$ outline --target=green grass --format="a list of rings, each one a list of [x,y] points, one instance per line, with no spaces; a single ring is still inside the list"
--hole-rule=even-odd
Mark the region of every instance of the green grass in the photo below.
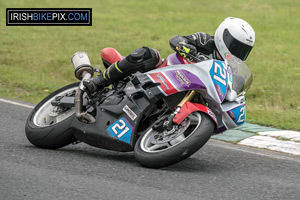
[[[249,122],[281,128],[300,130],[300,66],[300,44],[300,17],[299,13],[300,1],[294,0],[256,0],[246,1],[188,0],[184,1],[172,0],[149,0],[141,1],[137,0],[83,1],[76,0],[70,1],[52,0],[42,1],[26,0],[22,1],[16,0],[0,0],[0,7],[1,18],[0,37],[1,44],[0,53],[0,97],[13,98],[36,103],[53,91],[65,85],[76,81],[70,59],[76,51],[84,51],[88,53],[93,66],[101,66],[100,49],[110,46],[118,49],[124,56],[140,46],[149,46],[160,50],[161,55],[165,57],[172,52],[167,41],[176,34],[185,35],[200,31],[206,32],[213,35],[215,30],[222,20],[228,16],[239,17],[249,22],[256,31],[256,41],[255,46],[247,61],[254,75],[254,82],[247,95],[247,118]],[[5,22],[5,8],[93,8],[93,26],[77,27],[6,27]]]

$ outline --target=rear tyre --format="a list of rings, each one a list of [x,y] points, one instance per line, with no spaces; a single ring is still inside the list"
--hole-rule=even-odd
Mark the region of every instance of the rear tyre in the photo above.
[[[29,116],[26,123],[25,130],[27,138],[32,144],[38,147],[42,148],[51,149],[55,149],[63,147],[71,143],[76,141],[71,128],[71,124],[75,116],[75,108],[63,109],[57,107],[51,106],[51,101],[55,99],[56,96],[62,96],[68,94],[74,93],[78,87],[79,83],[73,83],[58,90],[54,92],[41,101],[32,111]]]
[[[156,143],[153,138],[159,138],[155,132],[152,128],[146,131],[138,140],[135,146],[134,153],[135,151],[135,159],[143,166],[151,168],[159,168],[169,166],[179,162],[189,157],[201,148],[209,139],[213,133],[215,125],[211,119],[206,114],[198,112],[194,112],[189,115],[190,122],[185,129],[182,134],[176,135],[174,139],[164,142],[162,138],[159,139],[163,142]],[[152,136],[156,134],[155,137]]]

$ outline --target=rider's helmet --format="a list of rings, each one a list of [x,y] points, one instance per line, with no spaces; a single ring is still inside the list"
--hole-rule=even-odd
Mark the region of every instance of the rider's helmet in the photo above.
[[[244,61],[245,61],[253,47],[255,40],[255,33],[252,27],[245,21],[238,18],[228,17],[220,24],[215,33],[215,37],[214,39],[216,47],[224,61],[226,59],[231,59],[232,55]]]

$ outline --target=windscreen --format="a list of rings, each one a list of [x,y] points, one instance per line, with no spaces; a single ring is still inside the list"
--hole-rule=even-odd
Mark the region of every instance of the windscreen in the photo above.
[[[239,94],[243,92],[245,93],[250,87],[252,83],[253,79],[252,73],[251,72],[247,65],[244,62],[237,58],[233,56],[232,56],[230,60],[227,60],[230,67],[232,71],[233,83],[233,90],[234,90]]]

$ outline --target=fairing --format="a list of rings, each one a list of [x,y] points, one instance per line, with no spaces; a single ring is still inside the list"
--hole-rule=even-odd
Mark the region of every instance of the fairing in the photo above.
[[[239,126],[245,123],[246,113],[244,95],[249,88],[252,82],[252,74],[246,64],[239,59],[232,56],[226,63],[224,61],[212,60],[204,61],[199,63],[181,64],[182,62],[177,55],[171,54],[167,60],[170,64],[173,63],[176,65],[168,66],[147,72],[148,77],[155,83],[161,83],[158,87],[161,92],[166,96],[168,96],[177,92],[191,90],[195,90],[201,94],[210,105],[216,116],[218,125],[216,132],[221,132],[227,129]]]

